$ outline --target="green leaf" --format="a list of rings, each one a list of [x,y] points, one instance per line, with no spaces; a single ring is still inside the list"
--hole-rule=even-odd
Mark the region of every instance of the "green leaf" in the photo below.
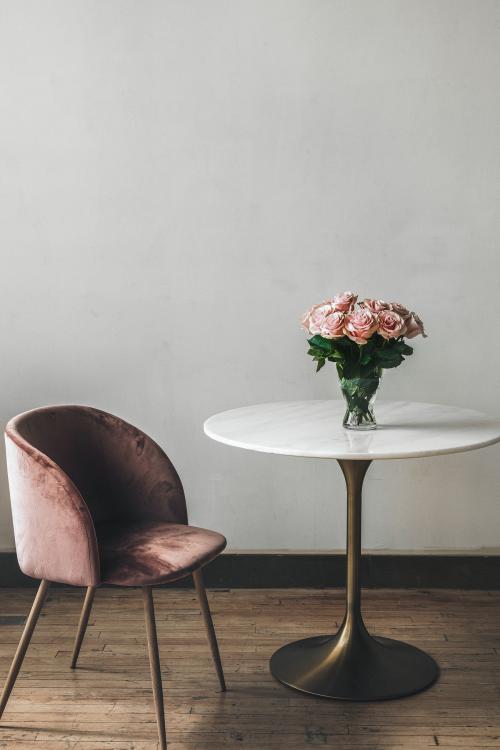
[[[347,336],[344,336],[338,339],[335,339],[335,343],[341,348],[350,348],[352,345],[357,346],[355,343],[350,340]]]
[[[409,356],[409,355],[413,354],[413,348],[405,343],[403,340],[398,340],[394,339],[388,341],[385,350],[388,351],[395,351],[400,354]]]
[[[374,335],[369,339],[365,345],[363,345],[363,352],[367,352],[372,353],[373,351],[379,343],[378,340],[380,338],[378,335]]]
[[[332,349],[332,344],[331,340],[325,339],[321,335],[316,335],[307,341],[313,348],[317,348],[325,352],[330,353]]]
[[[322,350],[316,347],[311,347],[308,351],[307,353],[311,356],[316,357],[324,357],[326,353]]]
[[[398,358],[401,356],[397,351],[391,348],[380,349],[376,350],[375,354],[377,358],[380,362],[390,361]]]
[[[385,369],[389,369],[397,367],[404,361],[404,357],[400,355],[396,355],[396,356],[390,359],[385,359],[380,362],[380,367]]]
[[[382,369],[393,369],[399,367],[403,360],[391,360],[386,362],[385,362],[381,365]]]
[[[319,372],[325,364],[325,360],[324,358],[322,359],[318,359],[317,365],[316,372]]]

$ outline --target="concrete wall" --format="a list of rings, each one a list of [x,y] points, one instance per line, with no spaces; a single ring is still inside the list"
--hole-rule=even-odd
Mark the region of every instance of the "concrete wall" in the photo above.
[[[232,549],[339,549],[344,545],[345,502],[342,476],[334,463],[254,454],[211,443],[202,433],[202,421],[214,412],[254,402],[337,396],[336,375],[330,367],[315,376],[297,320],[308,305],[345,288],[407,303],[423,316],[431,337],[417,341],[414,359],[385,377],[380,397],[445,402],[500,414],[498,319],[500,205],[500,2],[487,0],[134,0],[0,0],[0,345],[0,416],[3,423],[15,413],[41,404],[71,402],[92,404],[118,414],[147,430],[165,447],[184,478],[193,522],[223,530]],[[365,547],[388,550],[500,548],[500,455],[498,446],[467,455],[376,464],[367,478],[364,526]],[[3,455],[0,466],[0,548],[14,548]]]

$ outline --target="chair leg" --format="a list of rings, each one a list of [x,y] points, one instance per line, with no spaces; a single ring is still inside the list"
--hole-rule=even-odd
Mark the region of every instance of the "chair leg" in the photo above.
[[[50,583],[50,582],[44,579],[41,582],[29,615],[9,672],[6,681],[0,701],[0,719],[6,706],[20,670],[33,633],[39,617]]]
[[[221,691],[226,691],[226,687],[223,670],[215,631],[208,602],[201,569],[193,572],[193,577],[206,629],[208,639],[216,671],[219,680]]]
[[[75,669],[83,640],[84,638],[90,615],[96,589],[96,586],[89,586],[87,589],[83,606],[81,613],[76,637],[70,665],[71,669]]]
[[[160,750],[166,750],[167,746],[163,695],[161,674],[154,608],[152,586],[143,586],[143,597],[148,649],[152,684],[155,706],[159,738],[159,746]]]

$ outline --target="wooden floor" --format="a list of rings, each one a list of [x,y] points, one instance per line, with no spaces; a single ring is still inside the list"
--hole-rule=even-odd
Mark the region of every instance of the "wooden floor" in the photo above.
[[[339,625],[344,608],[341,590],[236,590],[212,592],[209,596],[220,643],[229,692],[220,694],[194,592],[162,589],[155,593],[170,750],[287,749],[330,747],[339,750],[413,750],[438,747],[458,749],[500,748],[500,592],[414,591],[367,591],[364,595],[365,620],[373,633],[400,638],[431,652],[443,670],[439,682],[425,693],[401,700],[378,703],[353,704],[311,698],[282,687],[269,675],[268,658],[279,645],[299,637],[329,632]],[[99,589],[76,672],[69,670],[71,649],[84,591],[52,589],[0,727],[0,748],[54,750],[152,750],[157,747],[155,719],[150,686],[140,590]],[[27,614],[35,592],[31,590],[0,590],[0,680],[5,676],[22,628],[18,621]]]

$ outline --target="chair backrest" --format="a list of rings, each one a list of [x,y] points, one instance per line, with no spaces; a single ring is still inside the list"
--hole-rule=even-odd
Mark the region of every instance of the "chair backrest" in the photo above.
[[[94,585],[99,580],[99,562],[95,526],[102,522],[154,520],[176,523],[187,523],[186,503],[181,482],[170,460],[154,441],[138,429],[111,414],[87,406],[50,406],[24,413],[11,420],[6,427],[7,461],[17,554],[21,568],[28,575],[82,585]]]

